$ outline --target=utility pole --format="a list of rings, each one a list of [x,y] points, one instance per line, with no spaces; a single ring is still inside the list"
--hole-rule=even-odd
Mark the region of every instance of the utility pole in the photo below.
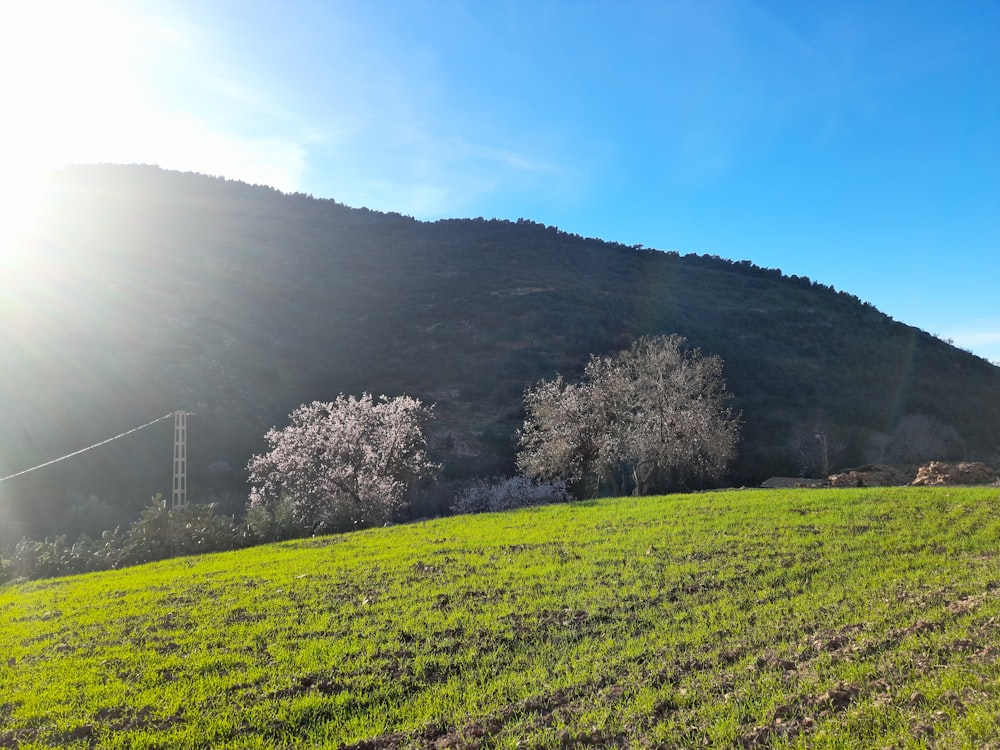
[[[822,478],[825,479],[829,476],[830,472],[826,433],[818,427],[815,436],[818,441],[819,441],[822,466]]]
[[[186,493],[187,489],[186,474],[187,458],[186,454],[187,412],[180,410],[174,412],[174,443],[173,466],[173,487],[171,505],[171,510],[179,510],[186,507]]]

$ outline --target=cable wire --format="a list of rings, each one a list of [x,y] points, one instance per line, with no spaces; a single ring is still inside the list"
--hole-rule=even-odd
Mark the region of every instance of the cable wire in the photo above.
[[[87,447],[55,459],[1,478],[0,482],[35,471],[99,447],[118,439],[122,438],[166,419],[173,417],[173,412],[122,433]]]

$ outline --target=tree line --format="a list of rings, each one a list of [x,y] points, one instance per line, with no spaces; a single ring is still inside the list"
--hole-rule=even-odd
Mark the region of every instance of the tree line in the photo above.
[[[251,488],[244,518],[216,514],[209,505],[170,510],[158,497],[127,530],[106,531],[98,540],[83,536],[71,543],[63,536],[50,541],[21,540],[0,562],[0,582],[15,577],[32,578],[104,570],[181,555],[225,550],[305,535],[340,532],[391,522],[404,510],[410,498],[438,476],[441,466],[429,460],[425,427],[434,416],[433,406],[406,395],[376,398],[366,393],[359,397],[341,394],[332,402],[313,401],[292,411],[287,427],[271,429],[265,436],[269,450],[251,458],[248,467]],[[456,496],[450,511],[460,513],[505,510],[608,493],[641,495],[718,481],[735,455],[740,421],[729,406],[720,358],[686,348],[683,336],[644,337],[619,354],[591,358],[579,383],[567,383],[561,376],[538,382],[524,393],[526,418],[518,434],[518,477],[477,480]]]
[[[740,418],[729,408],[721,358],[685,348],[686,340],[678,335],[641,338],[628,349],[611,356],[592,356],[580,383],[567,383],[561,376],[536,383],[525,392],[526,418],[518,434],[517,466],[523,476],[545,489],[526,492],[523,484],[500,479],[493,488],[482,492],[496,495],[501,486],[537,502],[540,497],[594,497],[601,493],[642,495],[717,482],[736,455]],[[275,515],[285,505],[297,523],[321,533],[388,522],[404,505],[406,496],[441,468],[428,460],[423,425],[432,417],[433,408],[410,396],[376,399],[368,393],[359,398],[341,395],[333,402],[314,402],[294,410],[289,426],[265,435],[271,450],[250,459],[250,507]],[[512,507],[512,502],[494,499],[488,507]],[[457,509],[478,507],[469,497]]]

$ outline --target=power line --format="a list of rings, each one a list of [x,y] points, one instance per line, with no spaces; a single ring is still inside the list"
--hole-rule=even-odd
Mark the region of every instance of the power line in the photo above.
[[[22,471],[0,478],[0,482],[35,471],[99,447],[118,439],[122,438],[154,424],[174,416],[173,412],[166,415],[92,445],[63,456]]]

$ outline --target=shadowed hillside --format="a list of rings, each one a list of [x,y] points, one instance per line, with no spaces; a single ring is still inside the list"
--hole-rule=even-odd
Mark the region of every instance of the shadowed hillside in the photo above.
[[[239,490],[248,456],[263,448],[262,434],[300,403],[347,393],[407,393],[438,404],[432,444],[445,469],[442,485],[417,513],[436,513],[456,485],[472,476],[512,471],[513,434],[521,419],[524,387],[558,372],[575,378],[591,354],[616,351],[642,334],[681,333],[695,346],[725,359],[727,383],[744,418],[743,442],[731,482],[754,483],[772,474],[818,473],[821,462],[817,430],[826,435],[832,467],[903,457],[901,426],[921,425],[904,449],[994,461],[1000,440],[1000,368],[898,322],[852,296],[801,278],[719,258],[658,252],[575,236],[528,221],[452,220],[427,223],[256,186],[147,167],[77,167],[63,172],[26,257],[6,260],[0,315],[7,342],[0,391],[6,414],[0,429],[0,475],[6,475],[182,408],[191,410],[189,468],[194,496]],[[0,486],[8,527],[53,534],[72,512],[84,520],[136,511],[154,491],[170,491],[170,425],[165,421],[130,438]]]

